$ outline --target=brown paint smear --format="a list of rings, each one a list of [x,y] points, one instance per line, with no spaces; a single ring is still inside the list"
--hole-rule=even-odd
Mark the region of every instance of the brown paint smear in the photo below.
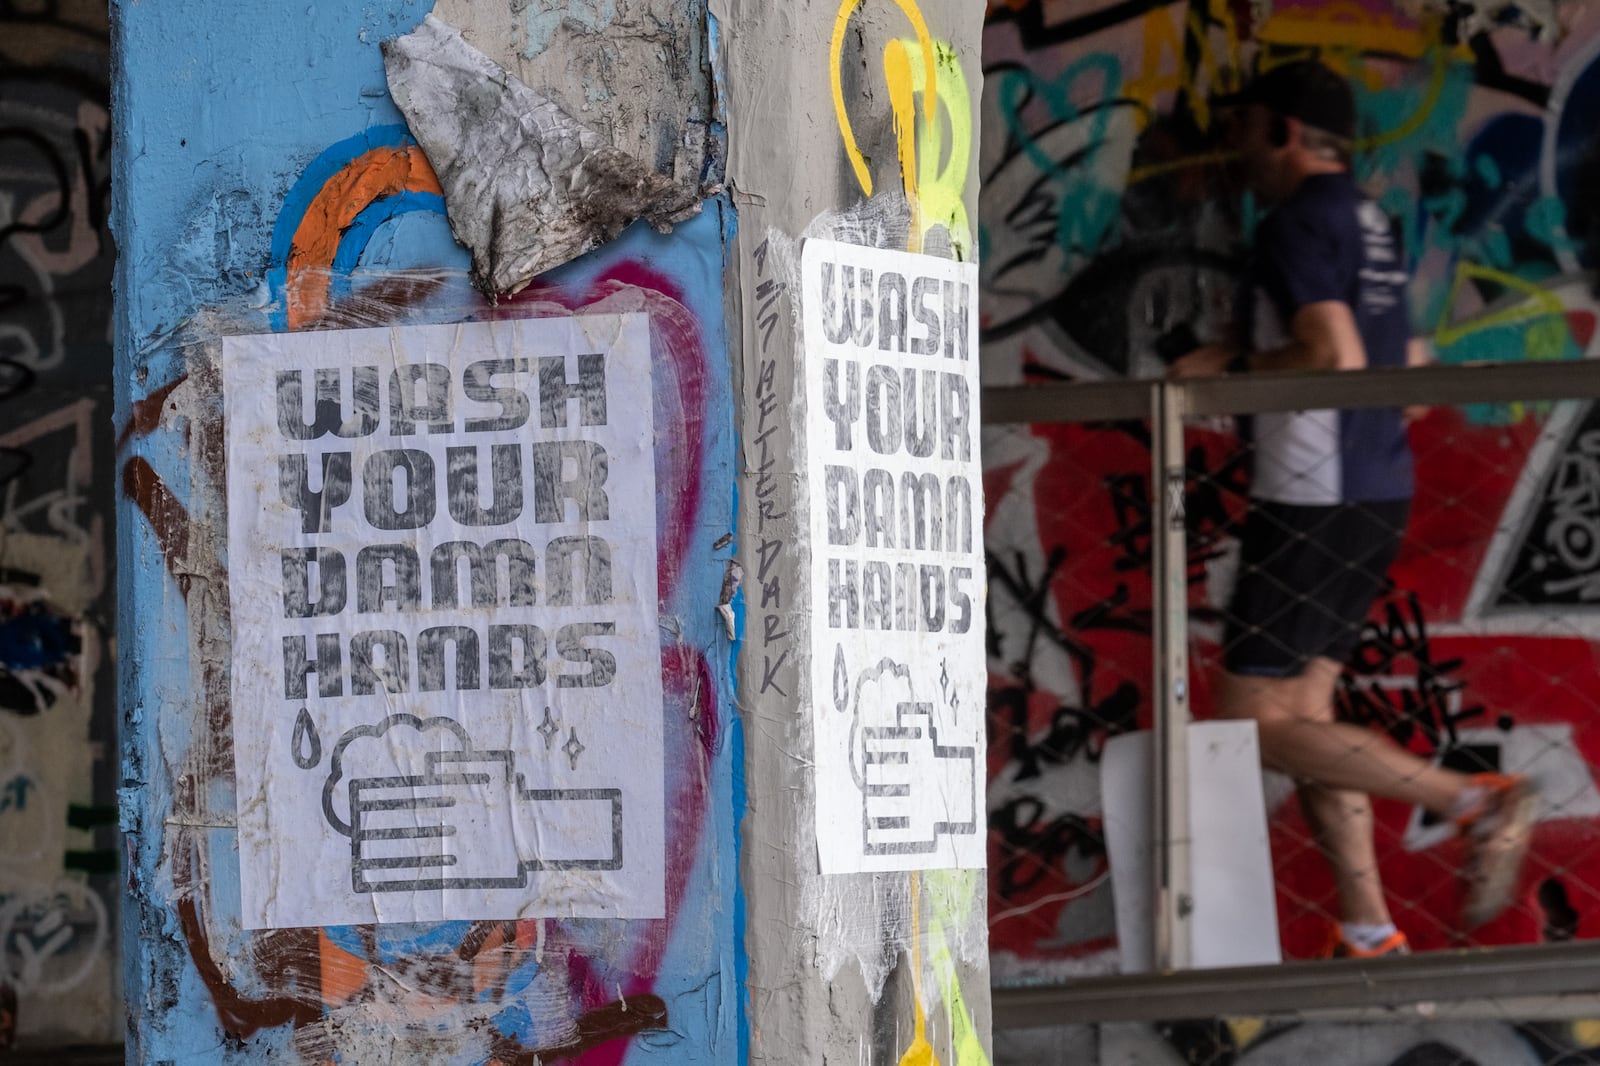
[[[133,437],[149,434],[159,428],[160,420],[166,403],[171,394],[188,379],[188,375],[183,375],[161,387],[142,399],[132,402],[129,420],[118,437],[117,447],[120,451]]]
[[[575,1057],[609,1040],[630,1038],[646,1030],[668,1028],[668,1013],[664,1001],[658,996],[645,994],[597,1008],[578,1018],[576,1038],[566,1044],[532,1051],[526,1049],[513,1037],[500,1037],[494,1043],[492,1053],[495,1060],[507,1066],[537,1066]]]
[[[195,896],[210,887],[194,884],[192,847],[178,846],[174,858],[174,886],[180,891],[174,905],[191,959],[212,998],[223,1032],[230,1037],[245,1038],[264,1028],[272,1028],[291,1022],[299,1027],[321,1018],[320,964],[317,929],[297,929],[256,934],[257,959],[263,972],[270,974],[273,981],[294,989],[296,994],[248,1000],[231,985],[213,957]]]
[[[321,1017],[319,932],[314,929],[276,931],[260,934],[254,940],[261,969],[296,990],[296,994],[248,1000],[231,985],[213,957],[195,895],[210,889],[208,884],[195,882],[192,847],[180,840],[175,842],[173,880],[177,895],[174,906],[188,952],[213,1001],[224,1033],[239,1039],[261,1030],[292,1022],[300,1026]],[[122,488],[150,523],[168,568],[177,580],[180,591],[187,599],[189,588],[188,574],[184,571],[189,551],[190,521],[186,510],[146,459],[136,456],[123,464]],[[154,418],[158,420],[160,407],[156,404]]]
[[[136,455],[123,465],[122,487],[125,494],[132,499],[149,522],[154,533],[168,569],[178,581],[180,592],[187,596],[189,575],[182,570],[183,562],[188,559],[190,524],[187,512],[146,459]]]

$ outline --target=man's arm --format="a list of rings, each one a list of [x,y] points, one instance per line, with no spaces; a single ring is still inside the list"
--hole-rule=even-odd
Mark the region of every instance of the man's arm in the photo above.
[[[1307,304],[1297,309],[1290,322],[1290,342],[1280,347],[1242,354],[1244,367],[1251,370],[1360,369],[1367,365],[1365,349],[1349,306],[1341,300],[1329,300]],[[1174,361],[1167,376],[1175,378],[1221,374],[1242,357],[1236,349],[1222,345],[1207,345]]]
[[[1365,349],[1349,305],[1338,299],[1305,304],[1295,312],[1290,322],[1290,341],[1284,346],[1245,354],[1244,362],[1250,370],[1347,369],[1362,369],[1368,364]]]
[[[1408,342],[1406,352],[1406,367],[1415,367],[1431,365],[1434,361],[1433,345],[1430,339],[1422,337],[1412,337]],[[1408,425],[1425,417],[1432,410],[1429,405],[1410,405],[1403,410],[1403,420]]]

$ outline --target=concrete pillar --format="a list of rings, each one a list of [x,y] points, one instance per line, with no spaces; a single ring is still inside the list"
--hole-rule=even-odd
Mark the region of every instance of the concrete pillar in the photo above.
[[[741,1054],[735,769],[739,731],[731,680],[733,643],[717,608],[733,547],[733,408],[722,294],[729,202],[715,195],[665,234],[640,224],[493,305],[472,283],[470,255],[451,235],[494,216],[445,189],[391,96],[379,43],[411,32],[429,11],[426,3],[117,5],[118,425],[122,433],[120,530],[125,800],[131,855],[127,950],[132,1062],[734,1062]],[[492,659],[474,689],[455,660],[452,697],[440,705],[423,689],[321,700],[316,675],[304,701],[271,689],[241,705],[239,681],[283,652],[262,634],[252,597],[279,604],[278,576],[240,594],[263,544],[229,538],[229,522],[280,506],[278,458],[292,450],[272,426],[274,372],[320,358],[363,328],[532,315],[523,342],[498,353],[509,361],[563,356],[555,370],[580,387],[585,351],[622,352],[618,329],[558,348],[551,322],[611,313],[646,323],[630,340],[632,380],[613,378],[604,434],[631,434],[653,414],[655,432],[592,479],[610,493],[609,514],[553,526],[535,513],[507,527],[537,547],[534,608],[496,607],[471,624],[547,624],[548,662],[568,657],[557,628],[576,618],[610,625],[644,609],[657,620],[614,651],[618,679],[639,656],[659,660],[653,701],[581,700],[589,690],[558,685],[494,694]],[[324,791],[344,721],[363,720],[401,746],[410,727],[395,718],[452,712],[480,756],[508,755],[529,790],[598,761],[607,784],[628,791],[655,766],[658,845],[650,877],[658,917],[608,917],[607,868],[530,881],[510,914],[448,907],[444,892],[399,893],[443,908],[446,920],[350,922],[324,900],[285,927],[249,928],[270,906],[328,891],[382,919],[399,897],[351,894],[353,859],[325,861],[323,819],[270,817]],[[699,197],[721,168],[702,13],[689,3],[441,4],[435,12],[500,67],[587,128],[583,142],[617,150],[596,181],[631,164]],[[613,568],[566,593],[579,607],[557,609],[558,551],[543,528],[608,538]],[[547,414],[538,398],[498,440],[519,447],[555,438],[545,419],[570,420],[572,439],[600,438],[583,399]],[[346,641],[352,632],[405,628],[362,621],[353,553],[347,607],[306,629]],[[494,404],[468,409],[458,392],[447,431],[409,436],[416,449],[473,443],[461,419],[496,415]],[[514,856],[538,859],[554,828],[522,822]],[[483,132],[505,114],[477,96],[456,128]],[[419,360],[449,357],[400,328],[384,334]],[[229,441],[228,420],[267,419],[260,441]],[[479,384],[550,390],[533,368]],[[464,863],[511,852],[507,839],[491,837],[461,856]],[[264,843],[292,845],[264,872],[247,858]],[[262,374],[260,386],[230,390],[218,369]],[[427,744],[450,751],[463,734],[436,726]],[[630,722],[656,731],[652,752],[630,739]],[[225,365],[234,335],[259,355]],[[655,493],[625,492],[643,474],[654,474]],[[557,455],[551,484],[578,475]],[[630,607],[581,616],[583,603]],[[638,551],[616,529],[655,544]],[[333,535],[351,506],[332,511]],[[411,543],[400,530],[374,540]]]
[[[820,486],[807,480],[807,452],[836,442],[833,425],[803,369],[823,356],[803,335],[801,242],[830,242],[973,262],[976,256],[976,142],[982,7],[957,0],[848,0],[836,5],[713,0],[727,52],[731,187],[739,214],[737,290],[729,294],[740,330],[740,497],[746,636],[738,685],[746,718],[748,807],[743,831],[752,1062],[901,1062],[988,1063],[989,1011],[985,886],[982,870],[912,870],[916,860],[861,861],[875,872],[820,874],[817,804],[829,800],[827,765],[841,759],[827,733],[835,699],[871,661],[835,673],[825,648],[872,645],[872,638],[835,644],[826,605],[812,596],[829,547],[815,541],[807,516],[829,505]],[[938,693],[941,665],[930,634],[909,664],[916,697]],[[981,798],[983,677],[980,651],[965,724],[977,740],[976,791]],[[894,360],[870,341],[858,350],[869,362]],[[940,802],[936,790],[916,793],[916,802]],[[982,816],[975,815],[973,843],[985,837]],[[981,622],[964,638],[981,641]],[[933,782],[913,778],[913,791]]]
[[[132,1061],[583,1063],[893,1061],[931,1047],[943,1062],[985,1062],[988,1027],[981,872],[934,870],[822,874],[810,836],[817,784],[803,770],[805,648],[768,669],[781,628],[806,635],[799,599],[775,612],[752,590],[761,571],[751,433],[800,365],[792,301],[766,333],[758,299],[773,271],[798,269],[798,246],[762,260],[760,233],[848,238],[873,217],[885,249],[919,248],[939,264],[972,257],[970,155],[978,14],[951,3],[828,11],[707,11],[693,0],[287,4],[116,3],[118,533],[124,805],[130,861],[125,930]],[[928,661],[902,704],[923,738],[982,778],[982,731],[958,739],[929,701],[946,662]],[[831,68],[855,117],[858,156],[882,188],[845,221],[862,179],[836,143]],[[430,570],[445,544],[491,553],[480,525],[511,555],[453,587]],[[808,528],[769,514],[794,550],[766,573],[799,590]],[[943,95],[944,132],[893,133],[932,86]],[[931,137],[942,141],[909,201],[897,168]],[[803,514],[798,455],[782,437],[785,507]],[[897,64],[879,95],[853,72],[889,53]],[[748,154],[747,179],[725,170],[730,133]],[[766,337],[775,376],[763,385],[756,337]],[[964,635],[981,642],[981,588]],[[964,722],[981,723],[981,692],[970,692]],[[797,87],[784,96],[770,74],[792,70]],[[793,429],[817,416],[785,403]],[[953,531],[972,518],[951,502]]]

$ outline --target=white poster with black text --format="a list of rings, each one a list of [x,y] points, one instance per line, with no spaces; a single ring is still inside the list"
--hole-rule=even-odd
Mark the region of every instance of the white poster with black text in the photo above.
[[[233,710],[243,926],[251,928],[555,916],[662,917],[664,910],[663,750],[650,335],[647,315],[627,314],[234,337],[224,340]]]
[[[982,548],[976,266],[933,257],[811,239],[802,252],[811,612],[811,712],[814,725],[817,835],[822,873],[984,867],[982,800],[985,740],[984,562]]]

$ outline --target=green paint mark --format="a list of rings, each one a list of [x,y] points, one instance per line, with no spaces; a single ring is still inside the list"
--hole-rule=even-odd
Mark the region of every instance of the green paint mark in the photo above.
[[[927,871],[923,876],[930,913],[928,926],[932,952],[932,968],[945,1005],[953,1049],[953,1066],[991,1066],[962,993],[945,923],[956,924],[971,916],[975,906],[979,872],[964,870]]]

